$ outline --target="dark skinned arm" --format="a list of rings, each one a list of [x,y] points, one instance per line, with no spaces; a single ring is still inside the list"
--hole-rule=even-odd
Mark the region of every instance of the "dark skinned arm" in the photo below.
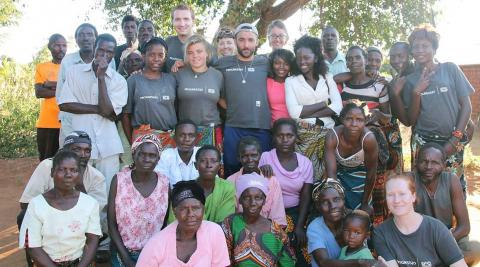
[[[312,252],[313,260],[316,260],[315,261],[319,267],[365,267],[374,266],[374,264],[378,261],[374,260],[343,260],[331,259],[328,257],[328,253],[326,249],[320,248],[322,249],[317,249]]]
[[[456,129],[457,129],[463,132],[465,130],[468,123],[471,115],[472,109],[471,101],[469,96],[465,96],[460,98],[459,97],[460,110],[457,118]]]
[[[376,178],[377,167],[378,161],[378,145],[374,135],[370,134],[365,137],[363,146],[364,150],[365,160],[364,158],[366,169],[367,169],[365,187],[360,208],[365,211],[369,212],[369,215],[373,211],[370,206],[369,203],[372,193]]]
[[[405,106],[401,96],[401,93],[406,82],[406,79],[403,77],[396,79],[393,81],[391,86],[389,86],[389,100],[391,107],[392,112],[400,121],[400,122],[406,126],[412,126],[409,122],[407,114],[407,109],[406,111]]]
[[[96,70],[96,74],[98,82],[98,106],[99,114],[104,117],[111,120],[111,119],[116,117],[115,112],[107,91],[106,80],[105,82],[106,71],[108,67],[108,63],[105,58],[101,58],[97,60],[95,60],[97,64]]]
[[[451,185],[451,190],[450,192],[452,201],[453,213],[457,223],[456,227],[452,229],[452,233],[454,237],[457,241],[464,237],[468,235],[470,231],[470,223],[469,219],[467,206],[465,202],[464,197],[463,190],[459,178],[454,174],[452,174]]]
[[[28,253],[32,259],[38,266],[47,267],[56,267],[57,265],[53,262],[45,251],[40,247],[36,247],[34,248],[27,248]]]
[[[56,82],[50,82],[48,81],[42,84],[40,83],[37,83],[34,85],[36,98],[51,98],[55,97],[56,89]]]
[[[136,265],[130,258],[128,251],[123,243],[117,226],[115,205],[115,201],[117,190],[117,176],[115,175],[112,180],[109,193],[107,209],[108,228],[110,237],[114,245],[115,246],[124,266],[133,267]]]
[[[350,81],[352,78],[352,74],[349,72],[343,72],[345,73],[340,73],[334,76],[333,78],[336,83],[344,83]]]
[[[333,134],[333,129],[327,133],[325,144],[324,161],[326,164],[326,173],[328,178],[332,178],[337,179],[337,164],[335,155],[335,151],[337,146],[337,140],[334,133]]]
[[[20,201],[20,207],[22,210],[26,210],[28,208],[28,204],[30,203],[21,203]]]
[[[304,183],[301,190],[300,194],[299,215],[297,224],[295,230],[295,237],[296,235],[298,245],[302,247],[306,245],[307,240],[306,238],[305,227],[311,200],[313,185],[309,183]]]
[[[131,114],[129,113],[125,113],[125,111],[122,115],[121,119],[122,121],[122,127],[126,136],[127,139],[131,146],[132,143],[132,141],[133,129],[131,123]]]
[[[86,242],[81,259],[78,265],[78,267],[88,267],[90,263],[94,260],[95,255],[98,245],[99,240],[99,236],[90,233],[86,233]]]
[[[75,102],[71,102],[69,103],[64,103],[59,105],[60,110],[62,111],[71,113],[76,114],[99,114],[99,109],[97,105],[93,105],[80,103]]]

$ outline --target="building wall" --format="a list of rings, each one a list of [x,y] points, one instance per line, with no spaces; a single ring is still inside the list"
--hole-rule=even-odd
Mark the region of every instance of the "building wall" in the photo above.
[[[472,106],[472,119],[476,122],[477,122],[480,115],[480,64],[474,64],[472,65],[461,65],[460,67],[466,76],[469,81],[475,89],[475,93],[473,94],[471,98]]]

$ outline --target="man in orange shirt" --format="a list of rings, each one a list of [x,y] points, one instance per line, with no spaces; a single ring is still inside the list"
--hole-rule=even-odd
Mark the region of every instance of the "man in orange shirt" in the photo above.
[[[58,118],[59,108],[56,102],[55,95],[56,90],[58,73],[60,68],[60,64],[66,53],[67,45],[65,38],[59,34],[54,34],[49,38],[48,47],[52,56],[52,61],[41,63],[36,66],[35,81],[35,93],[36,97],[42,100],[39,117],[36,124],[37,132],[37,143],[40,161],[54,156],[59,147],[59,139],[60,123]]]

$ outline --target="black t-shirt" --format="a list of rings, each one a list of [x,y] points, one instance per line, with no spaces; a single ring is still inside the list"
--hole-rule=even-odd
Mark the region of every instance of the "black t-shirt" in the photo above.
[[[122,45],[116,47],[115,52],[114,58],[115,62],[117,71],[120,64],[120,59],[122,54],[124,50],[128,48],[127,44],[126,43]]]

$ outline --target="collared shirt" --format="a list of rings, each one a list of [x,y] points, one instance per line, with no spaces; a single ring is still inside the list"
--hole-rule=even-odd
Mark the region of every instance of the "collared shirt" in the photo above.
[[[348,72],[349,71],[346,65],[346,59],[344,54],[339,51],[337,51],[337,55],[334,60],[330,63],[326,58],[325,61],[328,67],[328,73],[332,74],[332,76],[334,76],[340,73]]]
[[[29,203],[33,198],[46,192],[54,188],[53,178],[51,176],[51,171],[53,163],[51,158],[41,161],[34,171],[29,180],[19,201],[21,203]],[[83,175],[83,184],[87,194],[98,201],[100,210],[107,205],[107,194],[105,186],[105,179],[102,173],[88,164]]]
[[[97,114],[76,114],[70,113],[72,130],[79,130],[87,132],[91,139],[92,143],[92,148],[91,159],[100,159],[117,154],[123,153],[123,147],[115,123]],[[78,103],[94,105],[98,105],[98,95],[99,91],[97,78],[91,64],[73,65],[67,72],[66,79],[61,96],[59,100],[59,105],[66,103]],[[108,95],[116,115],[120,114],[127,101],[128,96],[128,92],[126,80],[122,76],[109,67],[106,72],[105,79]]]
[[[188,164],[183,161],[180,156],[177,148],[170,148],[166,149],[162,152],[161,157],[155,169],[157,171],[169,178],[170,186],[171,188],[175,184],[180,181],[187,181],[197,179],[199,175],[198,171],[195,166],[195,156],[199,148],[200,147],[194,147],[193,152]]]
[[[304,106],[324,102],[330,100],[328,107],[338,115],[339,115],[343,106],[341,97],[333,78],[330,74],[326,74],[326,79],[320,76],[315,90],[310,86],[302,75],[288,77],[285,82],[286,105],[291,118],[296,119],[311,124],[316,124],[316,118],[305,118],[301,119],[300,116]],[[334,120],[330,117],[322,117],[318,119],[323,121],[325,127],[329,128],[333,128],[335,124]]]

